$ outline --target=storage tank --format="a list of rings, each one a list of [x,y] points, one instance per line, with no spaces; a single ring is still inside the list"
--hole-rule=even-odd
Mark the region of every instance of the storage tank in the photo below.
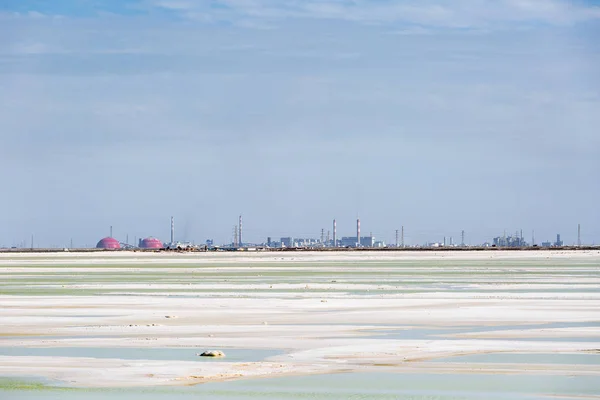
[[[120,249],[121,247],[119,241],[111,237],[107,237],[102,239],[97,243],[96,248],[105,249]]]
[[[143,239],[140,244],[140,248],[147,249],[159,249],[163,248],[163,243],[158,239],[152,237],[148,237],[150,238]]]

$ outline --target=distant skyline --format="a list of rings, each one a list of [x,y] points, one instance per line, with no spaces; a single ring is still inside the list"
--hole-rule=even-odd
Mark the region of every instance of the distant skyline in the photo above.
[[[169,217],[174,215],[177,239],[223,243],[232,239],[238,215],[244,215],[244,242],[263,242],[268,237],[317,237],[337,219],[339,237],[354,234],[357,215],[361,217],[362,231],[393,244],[395,231],[405,225],[407,244],[453,236],[456,243],[464,229],[469,243],[480,243],[522,229],[528,242],[534,229],[537,242],[555,239],[559,232],[567,245],[577,241],[577,224],[581,222],[583,243],[600,243],[600,41],[600,3],[596,1],[523,0],[473,1],[226,0],[218,1],[159,0],[31,1],[0,1],[0,164],[3,190],[0,199],[0,247],[29,241],[33,233],[36,246],[94,245],[114,227],[114,236],[169,238]]]

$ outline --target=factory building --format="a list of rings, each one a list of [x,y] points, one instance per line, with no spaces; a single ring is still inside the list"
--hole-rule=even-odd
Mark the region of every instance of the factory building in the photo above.
[[[375,244],[375,238],[372,236],[360,237],[360,243],[357,243],[357,237],[342,237],[339,242],[342,247],[352,247],[350,248],[359,247],[372,248]]]
[[[294,239],[291,237],[282,237],[280,240],[281,246],[284,247],[293,247],[294,245]]]
[[[97,243],[96,248],[103,249],[120,249],[121,247],[119,241],[111,237],[107,237],[102,239]]]
[[[370,248],[374,247],[375,243],[375,239],[374,237],[370,235],[371,236],[361,237],[360,239],[360,243],[361,247],[365,247]]]
[[[556,239],[556,243],[555,241],[554,246],[558,247],[562,247],[564,244],[563,240],[561,240],[561,235],[559,234],[557,234]]]
[[[161,249],[164,247],[162,242],[158,239],[157,238],[149,237],[139,241],[139,247],[143,249]]]
[[[516,234],[513,236],[501,236],[493,238],[493,245],[497,247],[527,247],[528,243],[524,240],[522,236]]]

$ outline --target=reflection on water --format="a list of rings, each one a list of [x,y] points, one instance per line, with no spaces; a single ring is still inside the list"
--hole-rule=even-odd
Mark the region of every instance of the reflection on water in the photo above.
[[[496,399],[503,400],[550,400],[559,396],[564,399],[575,399],[579,396],[594,395],[600,393],[600,381],[597,377],[583,376],[566,377],[562,376],[466,375],[435,374],[431,375],[417,374],[366,373],[358,374],[319,375],[315,376],[249,380],[199,385],[192,387],[171,387],[136,389],[86,389],[66,390],[62,388],[13,390],[0,389],[0,398],[13,400],[79,399],[83,398],[90,399],[110,398],[116,400],[132,400],[137,399],[152,400],[166,397],[223,400],[268,399],[278,400],[293,399],[323,399],[428,400],[436,399],[443,400],[457,399],[472,400]]]

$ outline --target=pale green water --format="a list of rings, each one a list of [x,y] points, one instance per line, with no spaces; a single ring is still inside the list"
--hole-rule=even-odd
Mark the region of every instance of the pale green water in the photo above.
[[[549,400],[561,395],[563,399],[576,399],[578,396],[600,394],[600,381],[594,377],[578,376],[574,377],[552,376],[480,375],[438,375],[374,373],[372,374],[346,374],[252,380],[245,380],[223,383],[213,383],[188,387],[140,389],[81,389],[45,388],[35,387],[16,390],[0,389],[0,396],[3,400],[92,399],[135,400],[139,399],[150,400],[166,398],[230,400],[263,399],[281,400],[302,399],[328,400],[337,399],[412,400],[484,400],[488,399],[507,400]],[[0,381],[0,387],[7,386]]]
[[[481,297],[499,295],[510,298],[520,293],[534,294],[536,299],[551,294],[580,294],[584,297],[600,292],[598,263],[566,259],[513,261],[498,260],[482,261],[390,261],[274,263],[254,263],[251,269],[242,270],[240,264],[190,265],[131,264],[123,265],[67,265],[82,271],[61,271],[59,265],[41,266],[39,271],[12,272],[0,269],[0,295],[37,297],[101,296],[122,297],[151,295],[155,298],[188,298],[192,301],[205,298],[269,297],[274,300],[290,294],[296,299],[309,297],[318,298],[320,292],[332,297],[369,299],[378,296],[400,296],[410,294],[446,293],[450,295],[463,292],[477,293]],[[584,395],[600,395],[600,378],[593,376],[442,374],[409,374],[369,373],[245,380],[200,385],[193,387],[176,387],[125,389],[73,389],[62,387],[49,387],[0,379],[0,400],[83,399],[114,399],[119,400],[181,398],[228,400],[261,399],[344,399],[454,400],[495,399],[503,400],[554,399],[560,394],[572,399]],[[191,348],[34,348],[18,347],[19,336],[9,336],[22,331],[16,330],[3,337],[15,342],[15,347],[0,347],[0,355],[19,356],[31,355],[51,357],[55,356],[221,362],[217,360],[198,358],[195,353],[207,349]],[[583,322],[554,321],[546,324],[519,325],[423,327],[416,328],[394,325],[363,332],[365,338],[390,340],[445,339],[438,335],[466,332],[481,332],[507,329],[596,327],[600,321],[587,320]],[[437,362],[566,364],[589,365],[599,365],[600,354],[488,354],[448,358]],[[282,352],[275,350],[232,349],[220,348],[227,353],[226,361],[257,361]],[[107,310],[88,308],[89,314],[61,312],[43,318],[68,318],[71,326],[93,325],[93,318],[104,317]],[[272,284],[326,284],[328,288],[265,288]],[[597,341],[592,338],[521,338],[517,340]],[[344,284],[363,285],[386,285],[381,288],[364,290],[359,286],[344,288]],[[115,317],[128,318],[129,311],[109,310]],[[140,284],[170,284],[174,287],[166,289],[144,286]],[[549,286],[561,282],[569,283],[575,276],[579,281],[564,287]],[[126,284],[124,288],[101,287],[106,284]],[[211,288],[211,284],[228,284],[226,289]],[[111,268],[105,272],[93,268]],[[189,284],[204,285],[194,289]],[[540,286],[527,288],[528,283]],[[247,288],[258,283],[261,287]],[[49,335],[46,339],[62,337]]]
[[[199,357],[195,354],[211,349],[203,348],[140,348],[118,347],[48,347],[44,348],[28,347],[0,347],[0,356],[36,356],[59,357],[76,357],[107,358],[131,360],[171,360],[217,362],[225,361],[232,362],[252,362],[261,361],[268,357],[282,354],[282,351],[259,349],[233,349],[221,348],[226,354],[226,358]]]
[[[506,353],[497,353],[493,354],[481,354],[461,356],[443,358],[431,360],[430,362],[449,362],[472,363],[491,363],[546,364],[569,364],[592,365],[600,365],[600,354],[528,354]]]

